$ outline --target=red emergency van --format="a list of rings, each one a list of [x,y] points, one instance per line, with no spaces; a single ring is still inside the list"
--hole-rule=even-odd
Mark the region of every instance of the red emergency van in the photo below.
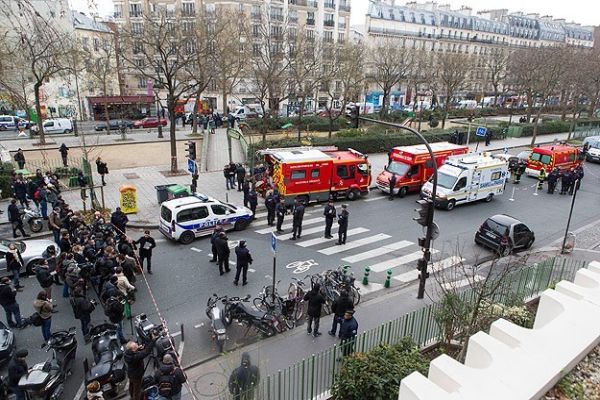
[[[420,190],[422,185],[431,177],[433,171],[430,159],[430,155],[425,145],[419,145],[395,147],[391,151],[388,164],[382,172],[378,175],[376,182],[378,188],[386,193],[390,193],[389,181],[393,173],[396,175],[396,182],[393,193],[403,197],[410,192],[416,192]],[[430,144],[438,167],[442,165],[449,156],[467,154],[470,149],[466,146],[458,145],[444,142]]]
[[[541,168],[544,168],[547,174],[551,172],[557,166],[561,171],[568,170],[577,166],[581,163],[579,155],[580,151],[579,148],[564,144],[559,144],[557,145],[542,145],[534,148],[530,154],[525,172],[529,176],[538,177],[540,173]]]
[[[361,195],[368,193],[371,180],[371,168],[366,155],[352,149],[344,150],[338,150],[333,148],[323,149],[308,147],[304,148],[292,148],[270,149],[260,151],[259,155],[263,158],[266,171],[264,175],[257,183],[257,190],[264,196],[269,187],[276,188],[286,200],[286,204],[291,204],[296,197],[302,198],[307,203],[311,201],[325,201],[332,197],[344,196],[349,200],[355,200]]]

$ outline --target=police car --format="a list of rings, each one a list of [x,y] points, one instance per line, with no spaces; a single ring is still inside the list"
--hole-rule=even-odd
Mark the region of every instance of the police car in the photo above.
[[[192,243],[196,237],[210,235],[217,224],[222,225],[225,230],[244,230],[250,223],[252,219],[252,211],[246,207],[229,204],[195,192],[195,195],[175,199],[163,202],[161,206],[159,230],[167,238],[186,244]]]

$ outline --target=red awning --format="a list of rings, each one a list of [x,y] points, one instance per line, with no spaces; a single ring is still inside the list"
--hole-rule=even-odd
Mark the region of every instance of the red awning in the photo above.
[[[105,104],[152,104],[154,101],[154,96],[138,95],[140,96],[104,96],[86,97],[92,106],[96,105]]]

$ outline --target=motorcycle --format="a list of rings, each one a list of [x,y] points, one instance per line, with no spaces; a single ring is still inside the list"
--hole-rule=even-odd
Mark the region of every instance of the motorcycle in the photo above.
[[[2,322],[0,322],[0,366],[6,363],[12,358],[15,342],[14,333]]]
[[[115,325],[110,323],[104,323],[90,328],[91,347],[94,360],[94,364],[89,368],[87,357],[84,361],[85,381],[86,385],[93,381],[97,381],[101,384],[101,389],[106,396],[114,397],[124,389],[126,375],[125,373],[124,352],[117,335]]]
[[[22,220],[23,224],[27,224],[32,232],[36,233],[41,231],[43,228],[43,221],[40,211],[32,210],[28,208],[24,208],[21,212],[20,216]]]
[[[146,314],[142,313],[134,317],[134,326],[137,335],[143,345],[147,345],[156,338],[153,350],[154,367],[159,369],[163,356],[166,354],[170,354],[175,362],[179,359],[173,347],[173,344],[171,339],[164,328],[163,324],[156,325],[147,318]]]
[[[48,341],[42,347],[48,351],[52,350],[52,356],[44,362],[34,365],[27,374],[22,377],[19,382],[19,388],[25,391],[27,400],[58,400],[63,398],[64,384],[66,378],[71,372],[71,366],[75,358],[77,346],[77,341],[75,335],[76,331],[75,328],[71,328],[67,331],[60,331],[53,333]]]
[[[250,295],[248,295],[243,298],[235,297],[227,298],[225,302],[223,323],[224,322],[227,327],[235,320],[247,326],[249,330],[252,326],[265,337],[269,337],[274,336],[277,332],[277,327],[279,323],[276,318],[269,313],[257,310],[256,310],[243,304],[249,302]]]
[[[224,321],[224,310],[218,306],[219,299],[224,304],[227,302],[227,297],[218,298],[217,294],[212,294],[214,295],[207,300],[206,316],[211,320],[210,329],[211,336],[213,340],[216,340],[217,346],[219,353],[223,353],[224,344],[227,339],[226,328]]]

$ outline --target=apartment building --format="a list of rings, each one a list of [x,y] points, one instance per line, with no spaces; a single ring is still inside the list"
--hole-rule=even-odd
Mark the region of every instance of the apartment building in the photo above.
[[[495,9],[474,13],[468,6],[453,10],[449,5],[431,1],[422,3],[410,2],[403,4],[395,0],[371,0],[365,22],[364,40],[368,44],[372,44],[384,38],[396,41],[400,47],[428,52],[447,51],[469,55],[475,58],[475,67],[470,72],[469,81],[460,95],[479,99],[491,93],[490,72],[485,69],[489,59],[499,52],[507,52],[515,48],[566,45],[588,48],[594,47],[594,29],[574,23],[568,23],[564,20],[536,14],[525,14],[521,12],[510,12],[505,9]],[[395,92],[392,101],[408,103],[412,101],[427,100],[425,92],[418,95],[407,93],[406,88],[401,87]],[[377,102],[378,94],[375,90],[368,94],[369,101]]]
[[[192,29],[203,7],[208,13],[218,9],[232,9],[240,12],[246,17],[250,32],[251,40],[258,40],[259,33],[267,21],[272,36],[281,36],[284,29],[290,38],[302,32],[309,38],[320,38],[326,43],[344,42],[350,39],[350,24],[351,0],[240,0],[235,2],[219,0],[114,0],[114,20],[119,25],[127,25],[134,29],[142,29],[144,13],[152,12],[159,8],[167,10],[167,15],[174,17],[174,22],[182,24],[184,29]],[[221,104],[221,97],[214,85],[207,90],[205,97],[212,107],[221,110],[226,108],[233,109],[238,105],[245,103],[254,103],[255,99],[252,95],[252,86],[249,79],[242,79],[230,95],[227,105]],[[132,72],[125,77],[124,93],[131,95],[136,95],[148,92],[146,79]]]

